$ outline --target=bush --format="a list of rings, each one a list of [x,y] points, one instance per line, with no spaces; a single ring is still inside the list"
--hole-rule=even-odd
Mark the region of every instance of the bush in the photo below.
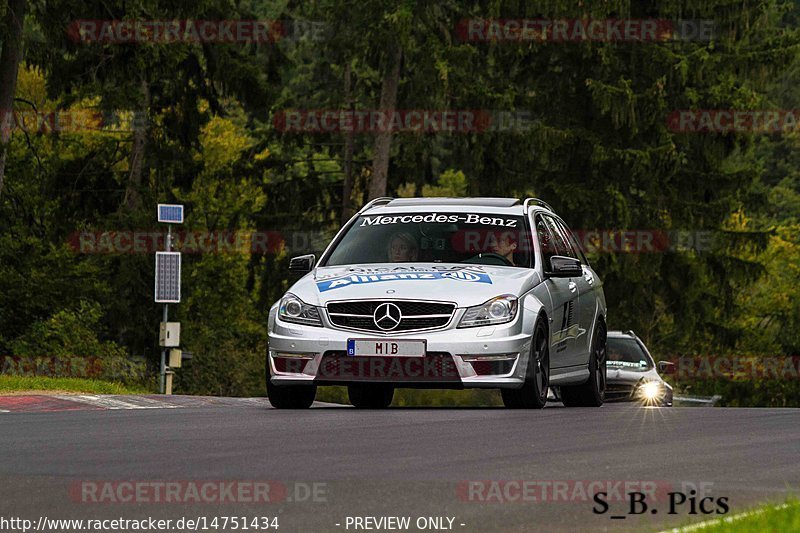
[[[131,359],[125,349],[110,341],[101,341],[98,336],[102,314],[100,304],[82,299],[77,309],[62,309],[46,320],[33,323],[27,332],[10,343],[13,355],[1,358],[0,373],[21,376],[37,376],[87,378],[121,382],[127,384],[143,384],[147,379],[147,368],[144,361]]]
[[[77,309],[66,309],[59,311],[46,320],[34,323],[27,332],[10,343],[12,352],[16,356],[82,356],[127,358],[127,352],[115,343],[110,341],[101,341],[97,335],[102,314],[99,303],[82,300]]]

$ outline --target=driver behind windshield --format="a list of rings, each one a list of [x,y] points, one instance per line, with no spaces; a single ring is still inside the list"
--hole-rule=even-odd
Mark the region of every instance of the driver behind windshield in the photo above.
[[[509,262],[511,266],[516,266],[514,260],[514,254],[517,249],[517,243],[513,241],[513,237],[511,232],[506,231],[501,234],[492,241],[489,245],[489,250],[493,253],[501,256]]]
[[[418,255],[418,249],[416,241],[412,235],[406,232],[397,232],[390,238],[388,248],[388,257],[390,262],[406,262],[417,261]]]

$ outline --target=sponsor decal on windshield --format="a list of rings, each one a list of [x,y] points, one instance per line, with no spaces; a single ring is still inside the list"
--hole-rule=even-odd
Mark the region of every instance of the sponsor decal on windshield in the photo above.
[[[622,367],[641,368],[647,366],[647,362],[643,360],[637,362],[608,360],[607,365],[617,366]]]
[[[319,274],[314,278],[318,281],[343,277],[353,274],[378,274],[397,273],[414,272],[418,273],[441,272],[449,272],[467,270],[471,272],[476,272],[481,273],[485,272],[484,268],[480,265],[464,265],[466,266],[442,265],[408,266],[402,265],[397,266],[356,267],[346,268],[347,274],[342,274],[341,268],[337,273]]]
[[[423,281],[447,279],[463,282],[485,283],[492,284],[490,276],[484,272],[461,270],[440,271],[430,270],[426,271],[420,270],[391,273],[361,274],[354,274],[316,281],[319,292],[324,292],[341,287],[390,281]]]
[[[476,224],[498,226],[510,228],[517,228],[518,218],[508,218],[487,216],[479,214],[443,214],[431,213],[426,215],[421,214],[409,215],[411,214],[390,216],[386,215],[371,216],[362,216],[360,223],[360,227],[398,224],[421,223],[455,223]]]

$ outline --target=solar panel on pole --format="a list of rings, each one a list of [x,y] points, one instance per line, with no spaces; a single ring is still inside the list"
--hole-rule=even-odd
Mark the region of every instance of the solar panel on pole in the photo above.
[[[167,204],[158,204],[158,222],[182,224],[183,222],[183,205]]]
[[[155,302],[162,303],[179,303],[181,294],[180,290],[181,286],[180,278],[181,260],[181,256],[180,252],[156,252],[155,275]]]

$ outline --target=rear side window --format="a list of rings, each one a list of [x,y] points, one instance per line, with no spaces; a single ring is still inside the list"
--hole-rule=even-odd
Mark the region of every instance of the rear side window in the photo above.
[[[555,255],[559,255],[568,257],[577,258],[577,256],[570,243],[567,236],[562,233],[555,219],[549,216],[543,215],[542,218],[543,218],[551,236],[553,247],[555,251]]]
[[[554,237],[549,227],[542,216],[540,215],[536,217],[536,232],[540,247],[545,269],[549,269],[549,261],[552,256],[559,255],[556,246]]]
[[[555,220],[556,224],[575,255],[571,256],[582,260],[582,264],[589,264],[585,256],[574,235],[562,220]]]

